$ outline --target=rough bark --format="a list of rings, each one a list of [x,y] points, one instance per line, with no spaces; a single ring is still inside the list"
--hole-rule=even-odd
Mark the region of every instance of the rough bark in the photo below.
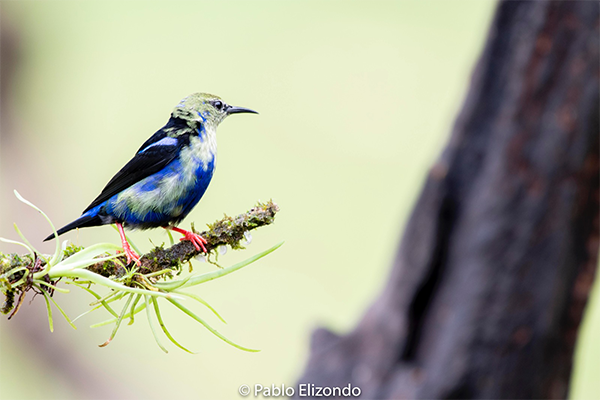
[[[445,150],[430,172],[406,229],[386,287],[352,332],[341,337],[321,328],[313,333],[309,362],[300,382],[322,386],[360,386],[363,398],[563,398],[567,396],[577,332],[597,266],[599,223],[599,2],[504,2],[499,4],[486,44],[473,75],[470,89]]]

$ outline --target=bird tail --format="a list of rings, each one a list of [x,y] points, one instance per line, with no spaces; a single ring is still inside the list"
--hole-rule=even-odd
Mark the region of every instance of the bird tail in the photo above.
[[[85,214],[80,217],[74,221],[61,228],[57,232],[57,236],[76,228],[80,228],[94,226],[102,225],[102,221],[98,215],[91,216]],[[54,232],[44,239],[44,242],[55,238]]]

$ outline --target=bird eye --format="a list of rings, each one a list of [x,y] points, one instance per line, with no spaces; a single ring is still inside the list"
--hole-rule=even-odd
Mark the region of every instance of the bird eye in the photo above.
[[[218,111],[221,111],[223,107],[223,103],[220,101],[215,101],[214,100],[213,105]]]

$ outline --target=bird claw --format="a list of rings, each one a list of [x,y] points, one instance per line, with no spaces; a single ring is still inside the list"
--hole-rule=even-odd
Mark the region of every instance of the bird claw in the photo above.
[[[180,232],[184,234],[184,236],[179,240],[182,241],[187,240],[191,241],[194,246],[195,246],[196,250],[200,251],[200,247],[204,253],[208,253],[206,247],[204,245],[208,243],[206,239],[205,239],[200,235],[190,231],[183,231],[185,232]]]
[[[133,260],[139,266],[143,264],[140,260],[141,258],[131,247],[127,246],[123,246],[123,250],[122,252],[125,253],[125,257],[127,257],[127,264],[130,264]],[[122,251],[117,251],[117,253],[122,253],[120,252]]]
[[[141,258],[128,244],[123,246],[123,249],[127,259],[127,264],[129,264],[133,261],[135,261],[136,265],[141,266],[141,262],[140,260]]]
[[[204,253],[209,253],[204,245],[208,243],[206,239],[201,236],[201,235],[194,232],[185,230],[177,227],[173,227],[163,226],[164,229],[168,229],[180,233],[185,236],[179,240],[181,241],[188,240],[192,242],[196,250],[200,251],[201,247]]]

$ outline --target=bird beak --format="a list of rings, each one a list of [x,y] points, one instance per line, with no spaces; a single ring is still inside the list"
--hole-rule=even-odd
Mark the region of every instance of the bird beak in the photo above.
[[[259,113],[255,111],[247,108],[231,106],[231,107],[228,108],[226,112],[229,115],[237,113],[252,113],[257,114]]]

